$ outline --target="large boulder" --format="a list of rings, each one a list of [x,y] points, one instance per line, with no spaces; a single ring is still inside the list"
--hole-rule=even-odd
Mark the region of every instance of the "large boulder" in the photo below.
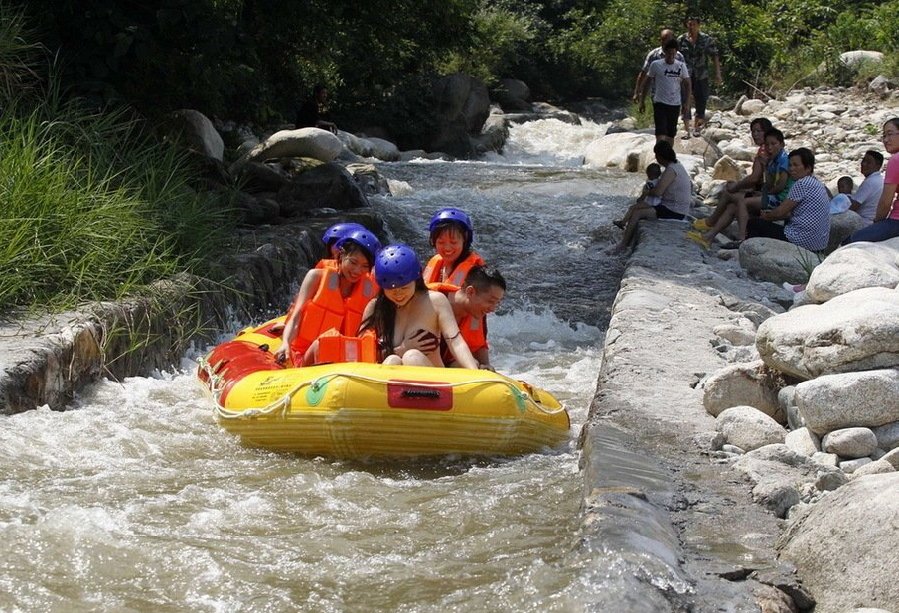
[[[884,369],[822,376],[796,385],[795,398],[799,411],[808,429],[821,436],[836,429],[858,426],[874,428],[876,436],[880,432],[877,428],[899,420],[899,369]],[[888,434],[883,430],[884,441]]]
[[[705,166],[713,168],[722,156],[722,154],[718,147],[710,140],[703,138],[693,138],[688,140],[680,139],[675,139],[674,149],[677,154],[685,154],[697,157],[702,159]]]
[[[844,239],[848,237],[852,234],[868,225],[867,221],[858,215],[855,211],[848,210],[841,213],[830,216],[830,230],[828,244],[825,250],[829,253],[839,248]]]
[[[760,238],[756,237],[743,241],[739,249],[740,264],[749,274],[758,279],[778,284],[786,283],[797,284],[805,283],[808,279],[811,271],[820,261],[819,256],[803,248],[788,242],[769,238]]]
[[[751,451],[770,444],[783,443],[787,434],[786,430],[771,417],[750,406],[735,406],[722,411],[716,419],[716,430],[724,435],[726,442],[747,451]]]
[[[220,162],[223,161],[224,147],[224,142],[221,136],[212,123],[205,115],[198,111],[190,109],[182,109],[173,112],[166,123],[166,128],[169,134],[181,139],[188,147],[207,157],[212,158]]]
[[[325,162],[330,162],[337,158],[343,148],[343,144],[339,138],[330,131],[317,128],[302,128],[294,130],[282,130],[275,133],[245,154],[231,165],[231,171],[236,172],[249,162],[263,162],[267,160],[278,158],[298,157],[309,158]]]
[[[437,102],[437,107],[435,115],[436,125],[435,133],[431,139],[428,149],[432,151],[443,151],[458,157],[468,157],[474,152],[469,137],[480,133],[481,129],[489,115],[490,105],[489,93],[483,82],[469,75],[462,73],[456,73],[438,79],[434,84],[432,89]]]
[[[783,423],[786,419],[778,403],[776,391],[761,359],[753,362],[728,365],[717,371],[705,381],[703,392],[703,405],[707,412],[716,418],[723,410],[740,405],[748,405]]]
[[[822,303],[835,297],[861,288],[874,287],[896,288],[899,284],[899,238],[894,238],[887,241],[872,243],[866,242],[852,243],[833,252],[818,266],[812,272],[806,290],[809,298],[815,302]]]
[[[349,172],[337,163],[329,163],[320,165],[304,172],[293,179],[278,192],[276,199],[280,205],[282,216],[289,217],[301,215],[313,209],[326,208],[345,210],[370,206],[365,194]]]
[[[864,64],[874,64],[878,65],[882,63],[883,59],[883,53],[878,51],[862,50],[854,50],[841,53],[839,59],[841,63],[848,68],[854,70],[859,70]]]
[[[530,96],[530,90],[526,83],[517,79],[509,78],[505,78],[500,81],[499,86],[493,92],[496,99],[504,111],[508,112],[521,111],[528,111],[531,109]]]
[[[899,566],[899,548],[896,541],[896,528],[899,524],[899,473],[894,472],[856,478],[846,485],[824,497],[816,504],[811,506],[787,528],[778,543],[781,556],[796,564],[803,579],[803,584],[817,599],[816,613],[844,613],[856,607],[895,607],[899,600],[899,583],[896,579],[896,570]]]
[[[509,131],[505,115],[498,106],[492,105],[490,114],[484,124],[481,134],[472,137],[472,142],[476,153],[480,154],[490,151],[494,151],[501,152],[508,137]]]
[[[584,164],[590,167],[597,168],[615,167],[630,172],[639,172],[644,170],[648,164],[655,161],[653,150],[656,140],[654,135],[628,132],[608,134],[590,143],[585,152]]]
[[[847,482],[848,478],[840,469],[816,462],[810,458],[792,451],[784,444],[770,444],[749,452],[739,458],[734,464],[734,469],[745,476],[753,485],[752,494],[753,500],[764,506],[778,517],[785,517],[789,509],[800,502],[807,502],[819,496],[822,492],[836,489]]]
[[[850,427],[831,431],[822,438],[821,443],[823,451],[835,454],[841,457],[850,459],[868,457],[877,449],[877,440],[875,434],[870,428],[860,427]]]
[[[756,343],[760,356],[768,366],[802,379],[811,379],[820,375],[891,367],[899,365],[899,291],[877,287],[861,289],[840,295],[823,304],[802,306],[768,319],[758,329]]]

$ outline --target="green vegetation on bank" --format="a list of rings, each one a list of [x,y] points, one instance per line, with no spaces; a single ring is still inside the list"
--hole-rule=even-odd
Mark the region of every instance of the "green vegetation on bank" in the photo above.
[[[15,309],[63,309],[90,299],[110,299],[134,292],[163,277],[182,270],[202,271],[204,256],[212,255],[230,224],[227,211],[190,187],[193,171],[185,154],[144,134],[145,124],[124,110],[100,112],[88,110],[78,101],[62,101],[57,88],[37,82],[38,48],[25,42],[30,36],[19,12],[1,9],[0,18],[0,203],[0,314]]]
[[[113,0],[58,0],[52,10],[35,15],[44,33],[43,41],[64,59],[66,83],[97,99],[123,98],[148,115],[184,107],[195,108],[211,116],[264,123],[292,120],[296,106],[318,81],[329,86],[337,122],[351,130],[379,124],[391,130],[407,129],[410,122],[423,121],[429,78],[461,69],[494,86],[504,77],[520,78],[530,85],[536,99],[567,100],[592,96],[627,98],[646,50],[656,44],[661,25],[682,33],[686,14],[699,14],[720,45],[725,76],[724,93],[782,92],[794,84],[849,84],[836,62],[839,52],[860,48],[884,52],[886,73],[899,76],[899,0],[702,0],[693,2],[650,0],[445,0],[435,3],[412,0],[264,0],[158,0],[152,3],[124,3]],[[826,71],[814,71],[823,62]]]

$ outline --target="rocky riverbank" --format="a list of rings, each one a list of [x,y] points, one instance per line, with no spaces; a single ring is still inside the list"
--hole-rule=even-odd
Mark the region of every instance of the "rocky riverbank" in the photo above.
[[[672,478],[660,503],[680,535],[684,571],[693,577],[700,609],[703,582],[715,577],[744,582],[764,611],[808,610],[842,612],[865,606],[889,610],[899,605],[899,589],[893,579],[899,541],[893,528],[899,523],[899,369],[899,292],[899,241],[851,246],[837,250],[813,270],[807,292],[799,299],[779,286],[782,281],[803,282],[816,261],[764,239],[747,240],[738,251],[703,251],[683,239],[685,224],[677,222],[645,223],[626,271],[607,334],[598,389],[584,437],[587,484],[587,527],[603,523],[589,517],[628,496],[652,498],[655,488],[636,481],[610,494],[602,482],[598,450],[610,425],[623,431],[639,446],[660,457]],[[787,147],[810,146],[821,160],[815,173],[831,185],[841,173],[858,177],[858,162],[866,149],[883,150],[877,138],[882,122],[896,114],[896,95],[844,90],[806,90],[777,101],[741,101],[734,110],[714,113],[705,137],[677,143],[690,165],[701,201],[712,202],[723,181],[745,172],[754,149],[748,139],[748,123],[755,116],[769,116],[786,135]],[[653,137],[624,132],[608,136],[589,147],[587,163],[642,168]],[[790,579],[790,564],[796,564],[801,583]],[[708,552],[709,541],[722,545]]]

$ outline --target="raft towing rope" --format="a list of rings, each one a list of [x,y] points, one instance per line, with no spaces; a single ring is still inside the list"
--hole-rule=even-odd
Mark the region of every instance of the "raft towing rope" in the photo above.
[[[213,368],[205,358],[199,358],[198,365],[206,372],[210,382],[210,390],[216,405],[216,414],[223,419],[244,419],[261,417],[276,413],[284,415],[290,407],[293,396],[306,386],[310,387],[312,392],[317,392],[333,379],[341,377],[385,385],[397,382],[391,380],[351,373],[338,372],[325,375],[311,381],[302,381],[286,392],[283,396],[263,407],[238,410],[232,410],[225,407],[218,401],[224,384],[224,378],[214,373]],[[530,394],[524,392],[515,385],[513,380],[499,379],[477,379],[452,383],[438,383],[405,381],[401,383],[427,388],[436,388],[457,387],[467,385],[500,383],[506,385],[520,404],[528,403],[538,411],[548,415],[554,415],[565,411],[564,406],[550,410],[534,400]]]

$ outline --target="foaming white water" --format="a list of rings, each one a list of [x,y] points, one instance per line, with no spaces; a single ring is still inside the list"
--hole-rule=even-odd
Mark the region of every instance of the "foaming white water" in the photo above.
[[[398,197],[409,196],[415,192],[414,188],[409,183],[405,181],[391,179],[387,179],[388,186],[392,195]]]
[[[543,119],[519,124],[512,124],[509,131],[509,136],[501,154],[488,154],[487,160],[501,163],[572,167],[582,166],[585,152],[588,145],[605,134],[609,124],[598,124],[586,119],[581,120],[581,125],[569,124],[556,119]]]

